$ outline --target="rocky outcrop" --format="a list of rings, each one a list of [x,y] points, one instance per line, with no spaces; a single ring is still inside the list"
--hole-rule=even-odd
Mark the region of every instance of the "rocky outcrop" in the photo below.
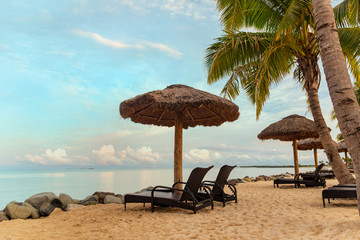
[[[41,216],[45,216],[45,217],[50,215],[55,209],[55,206],[50,203],[52,202],[46,202],[44,203],[40,206],[39,211]]]
[[[32,212],[32,210],[25,206],[23,206],[23,203],[21,203],[13,201],[14,202],[8,203],[4,210],[4,211],[9,218],[14,219],[26,219],[31,216]]]
[[[41,205],[42,205],[47,202],[52,202],[54,201],[53,205],[58,206],[60,202],[61,203],[59,199],[54,193],[50,192],[42,192],[44,193],[40,193],[33,195],[24,201],[32,205],[34,208],[39,209],[40,209]]]
[[[9,219],[4,211],[0,211],[0,223],[2,221],[9,220]]]
[[[80,201],[80,204],[87,206],[90,205],[94,205],[98,204],[98,196],[94,195],[91,195]]]
[[[35,219],[40,218],[40,212],[39,210],[35,208],[31,205],[30,204],[25,202],[24,204],[23,202],[23,206],[31,210],[31,218]]]
[[[122,204],[125,202],[119,197],[111,195],[107,195],[104,200],[104,204],[116,203],[117,204]]]
[[[111,192],[96,192],[92,195],[94,196],[98,196],[98,203],[104,204],[104,200],[108,195],[115,196],[115,194]]]
[[[75,202],[68,194],[62,193],[59,196],[59,198],[62,204],[62,209],[67,209],[68,205],[70,204],[74,204]]]

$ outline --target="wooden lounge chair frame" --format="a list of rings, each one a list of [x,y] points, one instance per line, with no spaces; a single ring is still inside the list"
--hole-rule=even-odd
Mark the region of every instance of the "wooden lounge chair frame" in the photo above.
[[[202,186],[206,186],[211,187],[211,191],[213,200],[216,201],[221,202],[223,203],[223,207],[225,207],[225,203],[231,201],[235,201],[236,204],[237,202],[237,190],[235,186],[234,185],[227,182],[229,176],[231,172],[236,166],[231,166],[225,165],[220,168],[219,172],[215,181],[204,181],[202,182]],[[224,187],[226,186],[231,190],[232,194],[228,194],[224,192]],[[203,191],[202,191],[198,193],[200,196],[205,194],[204,193]]]
[[[335,186],[330,188],[329,188],[322,191],[323,208],[324,207],[325,209],[325,201],[326,197],[328,200],[329,205],[330,203],[330,199],[331,197],[334,201],[335,198],[357,198],[356,188],[354,187],[343,187]]]
[[[206,195],[200,197],[196,195],[196,194],[200,188],[202,180],[206,174],[213,166],[211,166],[207,168],[202,168],[198,167],[192,170],[189,177],[187,182],[175,182],[172,187],[164,186],[158,186],[154,187],[151,191],[144,191],[139,193],[129,194],[124,195],[124,206],[126,211],[126,203],[132,202],[141,203],[151,203],[151,209],[154,213],[154,206],[164,206],[177,207],[192,210],[195,214],[197,210],[210,206],[213,210],[213,201],[210,188],[204,185]],[[178,184],[185,184],[184,189],[174,187]]]
[[[283,178],[275,179],[274,182],[274,189],[276,185],[278,188],[280,184],[294,184],[295,188],[301,186],[299,185],[303,184],[307,187],[320,186],[326,187],[326,181],[320,174],[321,169],[325,166],[324,165],[323,163],[317,167],[313,173],[302,173],[295,175],[294,179],[288,178]]]

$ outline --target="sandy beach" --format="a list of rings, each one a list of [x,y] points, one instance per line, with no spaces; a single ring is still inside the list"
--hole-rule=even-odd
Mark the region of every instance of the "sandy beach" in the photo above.
[[[221,203],[215,203],[215,209],[204,209],[195,214],[190,211],[177,208],[156,208],[155,213],[151,213],[149,204],[145,208],[140,204],[129,204],[125,212],[122,205],[111,204],[90,206],[66,212],[57,209],[48,217],[35,220],[18,220],[4,221],[0,223],[0,239],[137,239],[360,239],[360,221],[355,200],[335,200],[323,209],[321,195],[323,188],[304,188],[297,189],[290,187],[273,188],[272,181],[241,184],[237,185],[239,203],[229,203],[224,209]],[[336,184],[337,180],[328,180],[328,187]]]

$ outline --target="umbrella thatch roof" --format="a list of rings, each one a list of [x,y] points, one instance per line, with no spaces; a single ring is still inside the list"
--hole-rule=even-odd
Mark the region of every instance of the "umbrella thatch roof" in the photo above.
[[[198,125],[207,126],[218,126],[227,121],[235,121],[240,115],[238,106],[230,101],[209,93],[183,85],[170,85],[166,89],[154,91],[143,94],[122,102],[120,105],[120,113],[123,118],[130,118],[134,122],[145,124],[149,124],[169,127],[174,126],[174,122],[176,113],[181,113],[183,125],[183,128],[194,127]]]
[[[323,147],[320,138],[310,138],[306,139],[303,139],[298,141],[297,145],[297,149],[300,150],[311,150],[315,148],[318,149],[323,149]]]
[[[270,125],[266,128],[259,134],[258,133],[258,138],[262,140],[271,139],[277,139],[283,141],[291,141],[295,139],[317,138],[319,137],[314,121],[298,115],[294,114],[284,118],[281,120]]]
[[[339,142],[338,143],[338,148],[337,146],[338,152],[343,152],[347,151],[347,147],[345,141],[343,140]]]

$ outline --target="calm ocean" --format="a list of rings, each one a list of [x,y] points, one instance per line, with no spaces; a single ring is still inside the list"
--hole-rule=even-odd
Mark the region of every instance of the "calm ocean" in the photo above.
[[[134,192],[149,186],[164,185],[171,186],[173,179],[173,169],[78,169],[67,169],[63,170],[0,170],[0,209],[4,208],[6,204],[12,201],[17,201],[22,202],[31,195],[42,192],[54,192],[55,194],[66,193],[72,197],[78,199],[82,199],[97,191],[103,191],[124,194]],[[293,172],[293,168],[245,168],[237,167],[231,173],[230,178],[242,178],[246,176],[255,177],[261,175],[270,175],[288,172]],[[210,170],[204,179],[214,180],[218,172],[219,168],[215,168]],[[187,179],[192,169],[183,169],[183,179]],[[301,168],[301,172],[310,171],[315,168]]]

